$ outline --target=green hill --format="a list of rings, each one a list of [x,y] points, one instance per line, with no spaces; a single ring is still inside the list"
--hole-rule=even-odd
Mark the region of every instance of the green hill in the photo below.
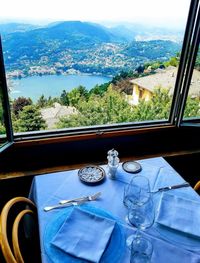
[[[158,60],[165,61],[176,54],[180,49],[180,45],[174,42],[166,40],[136,41],[131,42],[128,36],[129,32],[132,40],[134,37],[133,31],[127,31],[123,33],[123,28],[111,29],[98,24],[78,21],[68,21],[66,22],[58,22],[50,24],[44,27],[4,34],[3,37],[3,46],[6,69],[10,71],[17,69],[21,69],[26,76],[33,73],[29,73],[30,67],[35,66],[42,67],[42,71],[45,72],[47,67],[49,71],[61,74],[71,69],[81,72],[94,74],[99,73],[107,75],[115,75],[123,70],[127,71],[136,69],[141,64],[154,60]]]
[[[4,24],[0,24],[0,34],[2,35],[6,35],[12,33],[19,32],[23,32],[27,31],[32,30],[39,27],[40,26],[31,25],[33,24],[16,23],[2,23]]]
[[[150,60],[162,59],[166,60],[173,56],[178,52],[180,51],[181,45],[177,43],[167,40],[152,40],[150,41],[134,41],[125,48],[122,53],[125,55],[129,57],[135,57],[146,58]]]
[[[3,38],[3,46],[5,53],[5,57],[9,64],[16,63],[20,59],[27,58],[33,60],[38,60],[42,56],[57,56],[57,54],[67,49],[76,50],[80,50],[92,48],[94,45],[98,45],[102,43],[114,42],[118,42],[122,41],[121,37],[118,37],[110,32],[104,28],[95,24],[77,21],[70,21],[68,22],[61,22],[51,26],[45,27],[23,32],[17,32],[10,34],[6,34]]]

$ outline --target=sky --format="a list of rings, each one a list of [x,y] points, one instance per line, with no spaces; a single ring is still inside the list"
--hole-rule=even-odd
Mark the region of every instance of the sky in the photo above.
[[[6,1],[1,1],[0,16],[1,21],[6,19],[26,21],[38,23],[48,21],[75,20],[99,22],[103,21],[112,22],[132,22],[136,23],[175,26],[173,27],[185,26],[190,0],[115,0],[30,0],[4,0]]]

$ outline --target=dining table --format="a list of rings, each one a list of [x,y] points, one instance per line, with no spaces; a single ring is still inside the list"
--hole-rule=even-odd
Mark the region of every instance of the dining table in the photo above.
[[[155,217],[154,224],[148,229],[142,233],[146,238],[150,240],[153,246],[153,250],[151,258],[151,263],[200,263],[200,198],[198,194],[191,186],[165,191],[156,191],[160,188],[171,186],[184,183],[185,179],[162,157],[156,157],[137,161],[141,166],[141,170],[137,173],[126,172],[123,168],[123,163],[119,164],[114,178],[111,179],[108,175],[108,168],[106,164],[100,166],[105,172],[105,178],[100,184],[87,184],[81,181],[78,173],[80,169],[64,171],[34,176],[28,197],[37,205],[41,255],[42,263],[94,262],[107,263],[130,263],[131,249],[127,246],[126,241],[129,236],[136,233],[136,228],[126,221],[127,212],[127,207],[123,204],[124,190],[125,186],[130,183],[133,177],[138,176],[144,176],[148,178],[155,211]],[[58,205],[61,200],[70,199],[94,194],[99,192],[102,194],[96,199],[76,205],[61,207],[48,211],[43,210],[46,206]],[[76,235],[80,235],[81,228],[85,223],[88,229],[83,238],[91,240],[90,246],[75,243]]]

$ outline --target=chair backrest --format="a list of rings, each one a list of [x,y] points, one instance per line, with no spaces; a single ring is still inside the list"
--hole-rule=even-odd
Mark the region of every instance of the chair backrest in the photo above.
[[[195,191],[199,191],[200,189],[200,181],[199,181],[195,184],[194,189]]]
[[[29,199],[25,197],[15,197],[8,201],[4,206],[1,213],[0,218],[0,239],[1,249],[6,262],[9,263],[24,263],[24,261],[20,250],[18,233],[19,231],[19,225],[23,217],[28,214],[35,215],[36,215],[36,208],[33,202]],[[12,250],[9,241],[7,233],[8,221],[8,216],[10,211],[13,206],[17,204],[18,203],[22,203],[24,204],[24,208],[22,210],[17,216],[14,221],[12,228],[12,242],[13,252]],[[31,208],[27,209],[27,206]]]

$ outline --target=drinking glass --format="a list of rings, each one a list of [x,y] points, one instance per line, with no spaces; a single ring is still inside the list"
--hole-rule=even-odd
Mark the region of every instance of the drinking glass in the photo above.
[[[152,226],[154,222],[155,216],[153,201],[151,197],[149,197],[149,198],[146,202],[140,203],[133,203],[130,207],[129,205],[128,214],[128,219],[129,223],[137,228],[137,230],[136,235],[132,235],[127,238],[127,246],[130,247],[132,242],[134,238],[137,238],[139,240],[141,236],[141,232],[144,231]]]
[[[141,204],[146,202],[150,197],[150,190],[149,181],[147,177],[137,175],[133,177],[129,184],[126,185],[124,189],[124,194],[123,201],[124,205],[128,208],[134,204]]]
[[[149,263],[151,259],[151,257],[153,250],[153,246],[151,242],[147,238],[141,237],[139,238],[137,237],[133,239],[131,246],[131,252],[130,263]]]
[[[128,218],[129,222],[133,225],[138,229],[143,231],[148,228],[152,226],[154,222],[155,215],[154,211],[154,207],[153,203],[152,198],[150,198],[144,203],[136,203],[129,207],[128,214]]]

